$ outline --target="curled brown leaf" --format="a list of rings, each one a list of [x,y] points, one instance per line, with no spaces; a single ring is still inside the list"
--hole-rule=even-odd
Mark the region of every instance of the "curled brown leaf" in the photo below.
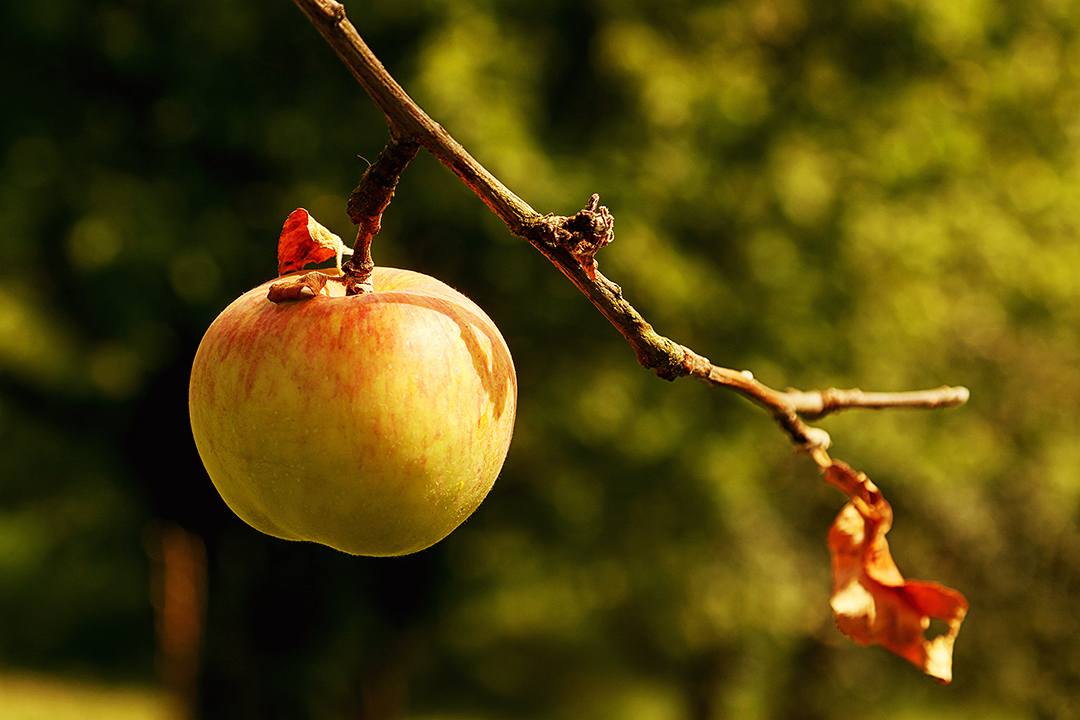
[[[905,580],[893,560],[885,536],[892,524],[892,509],[878,489],[863,473],[857,473],[844,463],[835,461],[826,469],[826,480],[843,491],[852,499],[840,512],[829,531],[828,543],[832,556],[833,584],[831,604],[838,629],[863,646],[877,644],[907,660],[944,684],[951,681],[953,645],[968,608],[967,600],[958,592],[936,583]],[[942,620],[948,626],[945,632],[931,639],[925,637],[932,619]]]

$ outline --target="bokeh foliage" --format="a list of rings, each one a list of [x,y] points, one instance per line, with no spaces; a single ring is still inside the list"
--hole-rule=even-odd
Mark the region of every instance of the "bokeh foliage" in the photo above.
[[[573,214],[597,191],[616,217],[616,240],[599,255],[600,266],[661,332],[726,366],[748,368],[769,385],[890,390],[966,384],[973,400],[959,411],[857,413],[824,420],[838,456],[870,474],[895,506],[894,555],[907,576],[939,580],[965,592],[973,608],[957,643],[954,684],[941,689],[883,651],[856,648],[831,627],[824,531],[842,502],[762,413],[740,400],[686,381],[667,384],[639,368],[625,343],[551,266],[509,232],[448,172],[422,153],[405,175],[375,247],[375,261],[430,272],[474,297],[500,325],[515,355],[521,384],[519,424],[506,468],[492,495],[469,522],[433,550],[400,560],[361,559],[259,536],[227,512],[201,469],[186,422],[186,377],[201,331],[230,299],[274,273],[274,245],[283,219],[298,205],[347,238],[346,196],[387,137],[381,116],[292,3],[231,0],[44,0],[3,5],[0,49],[7,86],[0,131],[0,665],[149,681],[154,671],[147,538],[160,521],[178,522],[208,544],[210,589],[201,702],[205,717],[317,718],[393,716],[483,718],[1065,718],[1080,712],[1080,77],[1080,6],[1067,0],[590,0],[356,0],[350,18],[411,95],[508,185],[540,211]]]

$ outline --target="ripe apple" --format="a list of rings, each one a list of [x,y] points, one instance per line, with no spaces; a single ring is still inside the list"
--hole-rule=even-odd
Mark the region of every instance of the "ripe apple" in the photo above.
[[[189,409],[195,443],[209,476],[230,508],[252,527],[278,538],[315,541],[351,554],[379,556],[403,555],[425,549],[447,536],[478,507],[494,483],[507,454],[515,419],[517,383],[510,351],[494,323],[475,303],[440,281],[413,271],[376,267],[372,277],[373,291],[345,297],[342,284],[331,281],[312,298],[275,304],[266,298],[271,281],[244,294],[222,312],[203,336],[194,361],[189,390]]]

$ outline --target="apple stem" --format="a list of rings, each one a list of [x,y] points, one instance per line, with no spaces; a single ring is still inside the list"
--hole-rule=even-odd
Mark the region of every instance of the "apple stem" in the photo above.
[[[358,227],[358,234],[353,249],[353,257],[342,266],[345,277],[346,293],[350,295],[371,291],[370,277],[375,266],[371,256],[370,247],[373,237],[380,231],[382,215],[391,202],[401,173],[418,152],[419,146],[418,142],[402,140],[392,135],[374,163],[370,164],[348,200],[348,213],[350,218]]]

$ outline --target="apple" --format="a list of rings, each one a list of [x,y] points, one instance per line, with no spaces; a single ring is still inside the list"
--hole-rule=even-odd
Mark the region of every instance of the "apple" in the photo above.
[[[377,266],[371,276],[373,291],[347,297],[341,284],[331,280],[312,298],[278,303],[266,299],[272,280],[240,296],[219,315],[204,335],[194,359],[189,388],[189,412],[196,446],[210,478],[229,507],[250,526],[281,539],[314,541],[355,555],[390,556],[417,552],[443,539],[473,513],[491,490],[509,449],[516,411],[517,380],[510,352],[496,325],[475,303],[439,280],[411,271]]]

